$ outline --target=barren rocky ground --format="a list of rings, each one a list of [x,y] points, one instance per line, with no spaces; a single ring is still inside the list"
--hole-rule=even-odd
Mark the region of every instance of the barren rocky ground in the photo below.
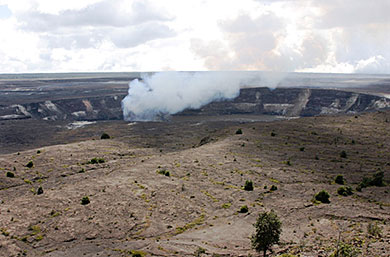
[[[0,157],[0,256],[130,256],[138,254],[146,256],[258,256],[251,248],[250,239],[257,216],[262,211],[275,210],[282,223],[281,243],[273,247],[272,256],[287,254],[299,256],[328,256],[335,251],[338,240],[346,243],[361,256],[389,256],[390,250],[390,131],[390,111],[355,115],[302,118],[282,121],[241,123],[234,121],[222,121],[212,117],[192,121],[182,117],[175,117],[171,122],[127,123],[122,121],[102,122],[71,130],[59,130],[60,123],[35,123],[31,121],[15,121],[3,123],[1,132],[11,131],[12,126],[23,127],[32,133],[19,139],[26,142],[25,146],[20,143],[4,150]],[[386,186],[369,186],[358,192],[356,188],[365,176],[371,178],[377,171],[383,171]],[[353,187],[353,195],[343,197],[337,193],[339,186],[334,181],[337,174],[343,175],[347,185]],[[325,189],[330,195],[330,204],[313,201],[314,194]],[[254,191],[242,190],[246,180],[253,180]],[[100,140],[103,131],[111,135],[112,139]],[[246,214],[238,212],[244,204],[250,209]],[[87,195],[91,203],[83,205],[80,200]],[[377,230],[379,235],[368,229],[369,224]],[[235,134],[240,127],[244,134]],[[26,166],[31,160],[32,168]],[[45,131],[48,131],[45,145]],[[275,185],[277,190],[269,190]]]

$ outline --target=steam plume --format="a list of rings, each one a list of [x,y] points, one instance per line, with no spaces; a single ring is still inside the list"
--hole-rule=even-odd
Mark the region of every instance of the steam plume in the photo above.
[[[151,75],[143,74],[142,80],[135,79],[129,83],[128,95],[122,101],[122,106],[124,119],[130,121],[146,121],[157,120],[159,117],[180,112],[187,108],[196,109],[213,101],[228,99],[233,99],[239,95],[240,87],[244,86],[249,86],[259,80],[259,74],[255,72],[162,72]],[[268,83],[264,86],[274,87],[277,84],[273,84],[263,78],[263,82]]]

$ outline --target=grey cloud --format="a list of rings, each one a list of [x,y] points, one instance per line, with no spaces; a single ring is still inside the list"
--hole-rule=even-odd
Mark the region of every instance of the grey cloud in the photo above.
[[[176,33],[166,25],[154,22],[150,22],[135,26],[129,27],[116,29],[111,32],[109,36],[112,41],[117,47],[124,48],[133,47],[147,42],[152,40],[164,38],[172,37],[176,35]]]
[[[166,23],[174,19],[162,10],[157,9],[148,1],[103,0],[79,10],[67,10],[63,11],[58,14],[52,14],[39,12],[36,8],[23,13],[19,13],[17,16],[23,30],[31,31],[39,33],[43,45],[50,49],[57,48],[71,49],[90,48],[95,48],[105,41],[110,41],[118,47],[122,48],[133,47],[147,42],[156,39],[171,37],[176,35],[174,31],[168,27]]]
[[[302,35],[301,42],[294,45],[289,45],[287,39],[287,21],[273,13],[262,15],[256,18],[252,18],[248,15],[242,14],[236,18],[220,22],[220,26],[225,35],[225,44],[214,42],[208,42],[193,40],[191,46],[193,51],[204,60],[206,67],[215,70],[226,68],[235,69],[250,69],[284,71],[291,71],[303,69],[314,68],[320,65],[347,65],[357,72],[380,73],[390,73],[390,67],[390,8],[390,2],[386,0],[371,1],[361,0],[309,0],[305,1],[283,0],[272,1],[265,0],[256,2],[263,3],[279,2],[284,7],[299,11],[301,7],[305,15],[304,20],[297,20],[296,24]]]
[[[312,1],[312,5],[320,8],[325,13],[317,21],[317,26],[321,28],[348,27],[359,27],[363,25],[365,26],[374,24],[389,23],[390,19],[389,13],[390,9],[390,1],[386,0],[377,0],[373,1],[361,0],[319,0],[315,1]]]
[[[283,18],[277,17],[274,13],[269,13],[252,19],[249,15],[241,15],[234,19],[221,22],[220,25],[225,34],[228,44],[226,48],[217,42],[213,42],[209,44],[198,40],[193,40],[191,46],[194,52],[205,60],[205,65],[209,68],[214,70],[230,68],[231,69],[248,70],[267,70],[290,71],[297,67],[302,61],[302,54],[296,52],[291,49],[284,49],[279,46],[285,35],[285,22]]]
[[[157,10],[147,2],[136,1],[131,5],[132,13],[125,12],[121,10],[121,5],[128,3],[118,0],[106,0],[89,6],[80,10],[68,10],[61,12],[57,15],[54,14],[42,13],[36,10],[32,10],[20,15],[19,17],[22,21],[22,28],[34,31],[51,31],[56,30],[62,27],[102,26],[122,27],[141,24],[148,21],[169,21],[173,18]]]

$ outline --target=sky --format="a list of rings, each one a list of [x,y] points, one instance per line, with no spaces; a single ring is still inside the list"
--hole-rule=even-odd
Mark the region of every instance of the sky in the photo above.
[[[94,72],[171,71],[246,70],[390,74],[390,0],[184,0],[69,0],[65,1],[45,0],[0,0],[0,73],[55,72]]]

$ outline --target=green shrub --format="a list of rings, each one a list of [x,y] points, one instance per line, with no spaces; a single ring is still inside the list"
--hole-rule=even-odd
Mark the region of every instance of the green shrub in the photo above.
[[[206,254],[206,250],[204,248],[200,247],[198,247],[194,254],[196,257],[200,257],[202,254]]]
[[[37,195],[43,194],[43,188],[40,186],[37,191]]]
[[[170,176],[170,172],[164,169],[161,169],[156,171],[158,172],[156,173],[167,176],[168,178]]]
[[[340,157],[343,158],[347,158],[347,154],[345,150],[344,150],[340,152]]]
[[[268,249],[270,249],[273,244],[277,244],[279,242],[279,238],[281,233],[281,223],[279,219],[275,213],[273,211],[267,212],[260,213],[256,222],[254,225],[257,231],[252,235],[251,239],[252,247],[258,252],[262,251],[265,257]]]
[[[223,203],[221,207],[223,207],[221,208],[227,209],[231,207],[231,203],[224,203],[224,205]]]
[[[247,205],[244,205],[243,207],[242,205],[239,211],[239,213],[247,213],[248,212],[248,208]]]
[[[90,200],[88,196],[84,196],[81,200],[81,204],[84,205],[86,205],[90,203]]]
[[[321,191],[315,195],[315,200],[320,201],[322,203],[330,203],[329,198],[330,197],[329,193],[324,190]]]
[[[31,168],[33,167],[33,163],[34,162],[30,161],[26,164],[26,167]]]
[[[105,159],[101,158],[95,158],[97,157],[93,158],[86,164],[92,164],[105,163]]]
[[[374,222],[370,222],[367,226],[367,233],[371,236],[375,237],[379,237],[379,239],[382,235],[380,234],[382,234],[382,230],[380,226],[379,226],[377,222],[373,223]]]
[[[101,135],[101,139],[110,139],[110,136],[106,133],[105,132]]]
[[[364,177],[362,181],[363,182],[360,182],[356,189],[356,190],[360,192],[362,189],[371,186],[385,186],[385,184],[383,180],[384,176],[384,172],[383,171],[379,171],[373,175],[372,178]]]
[[[277,186],[273,185],[272,185],[270,189],[270,191],[276,191],[277,190]]]
[[[353,194],[352,189],[350,186],[344,187],[346,186],[342,186],[338,188],[337,193],[340,195],[344,196],[348,196]]]
[[[352,245],[342,242],[340,242],[337,248],[329,257],[358,257],[361,252],[359,249]]]
[[[345,183],[345,179],[344,181],[343,175],[337,175],[335,179],[335,183],[342,185],[346,184]]]
[[[274,137],[276,136],[276,133],[275,132],[271,132],[271,136]]]
[[[142,257],[146,256],[146,253],[145,252],[136,250],[132,250],[131,252],[131,256],[134,257]]]
[[[370,185],[373,186],[383,186],[385,185],[383,181],[384,176],[384,172],[382,171],[380,171],[374,174],[372,180],[371,178]]]
[[[6,173],[6,177],[12,178],[16,177],[15,176],[13,172],[7,171]]]
[[[249,191],[253,191],[254,187],[253,186],[253,182],[250,180],[246,180],[244,187],[244,190]]]
[[[237,130],[235,134],[243,134],[242,129],[240,128],[238,129]]]

